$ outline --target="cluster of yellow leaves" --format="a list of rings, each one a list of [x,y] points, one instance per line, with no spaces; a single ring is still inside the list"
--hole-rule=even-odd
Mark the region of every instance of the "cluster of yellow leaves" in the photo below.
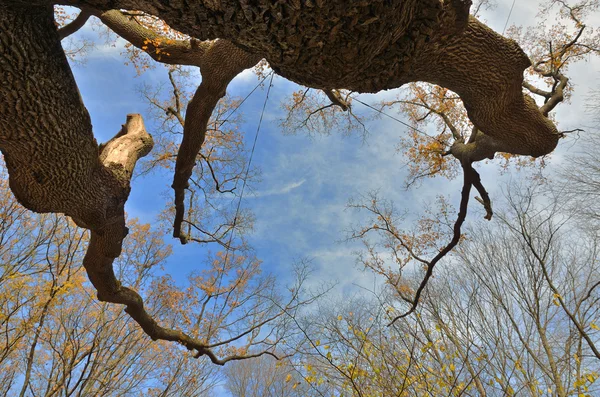
[[[452,179],[458,174],[458,164],[448,157],[442,155],[449,150],[452,143],[459,139],[464,140],[468,138],[472,128],[460,99],[455,93],[443,87],[424,83],[411,83],[405,96],[400,96],[392,101],[385,101],[380,104],[381,109],[395,108],[407,115],[413,128],[408,131],[406,136],[402,137],[398,149],[407,156],[409,171],[409,179],[413,181],[425,177],[433,177],[439,175]],[[436,129],[435,134],[430,134],[428,126],[431,121]]]

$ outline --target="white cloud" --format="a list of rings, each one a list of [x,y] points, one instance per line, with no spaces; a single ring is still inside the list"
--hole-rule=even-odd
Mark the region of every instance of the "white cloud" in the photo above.
[[[276,188],[259,191],[248,197],[252,197],[256,198],[269,196],[286,194],[299,187],[303,185],[306,181],[306,178],[298,181],[288,183],[282,186]]]

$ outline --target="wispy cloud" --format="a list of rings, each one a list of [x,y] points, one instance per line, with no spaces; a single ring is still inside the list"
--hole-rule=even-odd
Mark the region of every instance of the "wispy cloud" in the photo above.
[[[249,198],[253,197],[255,198],[271,196],[286,194],[299,187],[303,185],[306,181],[306,179],[301,179],[301,180],[294,182],[289,183],[282,186],[269,189],[263,191],[259,191],[250,196],[248,196]]]

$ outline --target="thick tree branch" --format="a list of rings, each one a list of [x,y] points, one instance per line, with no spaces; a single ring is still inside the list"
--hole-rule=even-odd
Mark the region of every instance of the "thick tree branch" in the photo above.
[[[231,80],[245,69],[255,65],[260,59],[256,56],[239,49],[226,40],[216,40],[205,52],[203,61],[200,66],[203,79],[193,98],[188,104],[185,116],[183,139],[178,151],[172,188],[175,194],[175,214],[173,236],[180,239],[181,243],[186,244],[188,237],[181,230],[181,225],[185,216],[185,190],[189,185],[189,180],[206,135],[207,126],[213,111],[221,98],[225,95],[227,86]]]
[[[120,254],[126,232],[124,206],[130,192],[130,179],[137,161],[152,149],[152,139],[144,128],[140,115],[129,115],[126,123],[118,134],[107,143],[98,147],[92,135],[90,118],[82,102],[54,25],[52,7],[12,7],[2,4],[0,8],[0,29],[7,41],[0,41],[0,74],[6,80],[0,86],[0,147],[5,157],[12,190],[23,205],[34,211],[64,213],[72,217],[77,224],[91,230],[91,238],[83,263],[101,301],[124,304],[127,312],[151,338],[178,342],[190,350],[195,350],[197,356],[206,355],[213,363],[222,365],[228,361],[247,358],[238,354],[219,359],[203,342],[180,331],[162,327],[146,312],[142,298],[137,292],[121,285],[114,273],[113,262]],[[46,93],[41,102],[31,89]],[[255,355],[274,354],[265,351]]]
[[[199,41],[194,39],[186,40],[178,40],[170,39],[159,34],[152,30],[145,27],[136,21],[134,17],[126,15],[119,10],[110,10],[103,12],[95,10],[92,12],[107,26],[117,34],[139,49],[144,51],[156,61],[163,63],[174,65],[179,65],[200,66],[203,57],[206,51],[210,46],[210,42]]]
[[[61,40],[73,34],[82,28],[88,20],[92,15],[88,10],[82,9],[76,18],[68,24],[62,27],[58,30],[59,36]]]
[[[523,72],[530,65],[530,61],[516,43],[499,35],[472,17],[464,34],[450,39],[442,51],[444,55],[425,52],[413,73],[415,78],[438,84],[455,92],[461,97],[471,121],[479,131],[475,139],[464,145],[458,144],[451,150],[460,156],[461,160],[469,162],[491,158],[497,151],[538,157],[551,152],[557,144],[559,137],[556,127],[538,108],[534,100],[522,92]],[[510,66],[506,63],[510,58]]]

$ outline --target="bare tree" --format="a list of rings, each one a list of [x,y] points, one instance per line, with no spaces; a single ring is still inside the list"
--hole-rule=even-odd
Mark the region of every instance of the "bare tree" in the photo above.
[[[224,372],[225,382],[225,388],[235,397],[266,397],[307,396],[311,395],[308,390],[307,386],[296,372],[293,366],[289,364],[286,360],[281,361],[277,361],[270,357],[261,357],[258,358],[235,362],[225,367]]]
[[[504,202],[499,205],[495,216],[501,227],[481,221],[466,229],[466,235],[449,262],[438,269],[438,275],[424,292],[414,316],[401,318],[390,325],[390,320],[407,309],[401,292],[410,293],[420,285],[420,275],[404,276],[402,283],[392,284],[397,278],[385,268],[381,255],[363,258],[387,280],[385,288],[360,299],[322,306],[313,314],[298,322],[306,340],[300,355],[315,372],[315,378],[328,378],[340,392],[356,396],[386,395],[541,396],[549,394],[563,396],[593,395],[598,394],[600,326],[598,287],[600,283],[599,240],[597,229],[583,224],[585,217],[573,217],[573,209],[556,197],[542,195],[535,189],[513,186]]]

